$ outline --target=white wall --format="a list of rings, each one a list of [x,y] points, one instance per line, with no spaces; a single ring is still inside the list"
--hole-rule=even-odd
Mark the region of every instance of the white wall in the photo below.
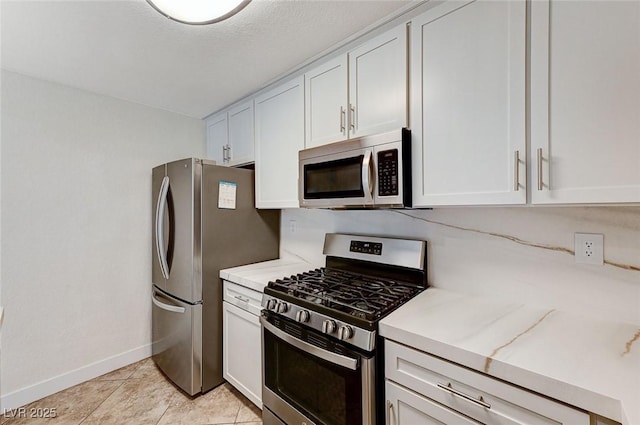
[[[577,207],[457,208],[426,210],[332,211],[322,210],[284,210],[282,217],[281,251],[283,255],[297,255],[313,263],[324,263],[321,253],[324,233],[337,232],[385,235],[428,239],[428,279],[432,286],[463,292],[489,294],[506,300],[550,308],[556,308],[594,317],[640,324],[640,207]],[[574,232],[604,233],[605,266],[576,264],[572,253]],[[291,232],[290,220],[295,221],[295,233]]]
[[[199,120],[3,71],[2,76],[2,266],[2,298],[5,308],[5,322],[2,331],[1,388],[3,408],[13,408],[83,380],[149,355],[151,334],[150,284],[151,278],[151,167],[178,158],[204,155],[204,123]]]

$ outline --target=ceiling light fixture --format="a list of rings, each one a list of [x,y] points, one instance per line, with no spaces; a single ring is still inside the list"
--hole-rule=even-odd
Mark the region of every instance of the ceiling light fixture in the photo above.
[[[177,22],[194,25],[203,25],[210,24],[224,20],[234,15],[244,8],[251,0],[147,0],[148,3],[161,14]]]

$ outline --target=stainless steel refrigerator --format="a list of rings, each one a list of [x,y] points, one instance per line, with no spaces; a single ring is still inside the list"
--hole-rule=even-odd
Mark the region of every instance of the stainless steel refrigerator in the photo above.
[[[223,382],[222,363],[222,283],[219,277],[220,269],[278,258],[280,213],[274,210],[256,210],[254,200],[254,172],[250,170],[217,166],[213,162],[193,158],[171,162],[152,169],[153,218],[152,243],[152,350],[154,362],[174,383],[190,395],[207,391]]]

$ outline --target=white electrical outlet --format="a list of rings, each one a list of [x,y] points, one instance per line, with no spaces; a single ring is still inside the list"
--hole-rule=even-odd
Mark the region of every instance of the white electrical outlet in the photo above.
[[[575,233],[574,243],[575,245],[575,263],[588,264],[603,265],[604,254],[603,243],[603,234]]]
[[[289,224],[290,233],[295,233],[296,231],[296,220],[291,220],[290,219]]]

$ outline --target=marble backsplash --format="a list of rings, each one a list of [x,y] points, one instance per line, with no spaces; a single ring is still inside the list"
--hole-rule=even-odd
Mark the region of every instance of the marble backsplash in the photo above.
[[[578,207],[448,208],[429,210],[398,210],[342,211],[296,209],[282,210],[281,255],[296,256],[315,264],[324,264],[322,249],[325,233],[336,232],[417,238],[428,240],[428,279],[431,286],[460,292],[489,295],[497,299],[544,308],[563,310],[596,318],[640,324],[640,207]],[[574,236],[575,232],[604,234],[604,266],[576,264],[574,257]]]

